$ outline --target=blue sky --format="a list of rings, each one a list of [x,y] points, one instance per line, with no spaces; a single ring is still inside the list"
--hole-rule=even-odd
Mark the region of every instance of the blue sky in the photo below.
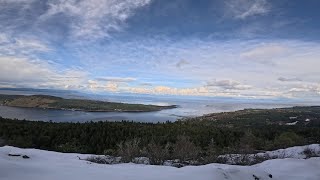
[[[99,93],[123,93],[185,95],[260,98],[318,99],[320,94],[320,43],[320,13],[318,9],[320,1],[313,0],[169,0],[8,0],[0,0],[0,87],[16,87],[62,89]]]

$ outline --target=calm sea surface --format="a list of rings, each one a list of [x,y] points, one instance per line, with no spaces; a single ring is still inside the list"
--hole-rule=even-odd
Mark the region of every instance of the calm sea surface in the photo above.
[[[216,112],[223,112],[239,110],[247,108],[268,108],[287,107],[301,105],[309,105],[311,104],[299,103],[266,102],[262,101],[258,102],[230,99],[198,98],[189,98],[191,99],[172,97],[163,97],[141,96],[125,96],[115,95],[103,96],[59,94],[55,94],[49,93],[52,95],[61,96],[67,98],[82,98],[97,99],[116,102],[135,103],[162,105],[178,105],[178,108],[165,110],[154,112],[127,113],[125,112],[86,112],[76,111],[54,110],[27,108],[18,108],[14,107],[0,106],[0,116],[7,118],[11,118],[41,121],[68,122],[104,121],[117,121],[126,120],[140,122],[151,122],[155,123],[157,122],[174,121],[182,117],[195,116]],[[0,94],[22,94],[26,95],[37,94],[44,94],[43,92],[39,93],[33,92],[8,92],[0,91]]]

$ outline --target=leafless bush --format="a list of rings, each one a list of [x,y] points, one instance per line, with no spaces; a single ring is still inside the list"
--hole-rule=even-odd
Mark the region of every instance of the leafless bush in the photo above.
[[[120,143],[116,146],[118,146],[117,154],[123,158],[121,159],[125,162],[131,162],[133,158],[138,157],[139,157],[141,153],[140,152],[139,143],[140,145],[140,139],[136,138],[133,138],[135,139],[125,141]]]
[[[179,159],[183,161],[191,160],[196,160],[200,151],[199,147],[198,147],[192,142],[191,142],[189,137],[185,136],[178,136],[176,143],[173,146],[173,157]]]
[[[267,154],[226,154],[228,155],[224,155],[218,156],[216,163],[226,164],[239,165],[244,165],[244,166],[257,164],[270,159],[275,159]]]
[[[168,144],[164,147],[163,147],[159,144],[158,144],[153,141],[152,142],[148,144],[147,149],[147,155],[149,158],[151,162],[150,163],[155,165],[159,165],[163,164],[163,162],[169,158],[169,152],[170,144]]]
[[[116,164],[121,163],[121,157],[116,157],[105,155],[107,156],[89,156],[88,158],[84,159],[82,160],[84,160],[95,163],[102,164]]]
[[[208,146],[205,157],[203,162],[206,164],[209,163],[217,162],[218,160],[218,152],[215,141],[212,138]],[[222,161],[222,159],[219,160]]]

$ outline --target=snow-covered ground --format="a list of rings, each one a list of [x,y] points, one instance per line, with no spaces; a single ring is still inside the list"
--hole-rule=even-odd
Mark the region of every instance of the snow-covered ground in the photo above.
[[[234,154],[222,155],[218,156],[221,158],[225,158],[225,163],[228,164],[238,164],[242,162],[243,161],[250,161],[246,163],[248,163],[253,162],[260,159],[260,160],[267,159],[282,159],[286,158],[303,159],[308,158],[308,156],[320,156],[320,144],[310,144],[312,145],[298,146],[292,147],[284,149],[278,149],[280,150],[261,152],[262,153],[244,155],[240,154]]]
[[[149,165],[125,164],[110,165],[89,163],[78,158],[88,158],[90,155],[63,153],[53,152],[34,149],[22,149],[8,146],[0,147],[0,180],[86,180],[90,179],[95,180],[147,180],[163,180],[167,179],[180,180],[255,180],[255,178],[261,180],[273,179],[280,180],[320,180],[320,158],[300,159],[283,159],[269,160],[253,166],[240,166],[217,164],[212,164],[201,166],[190,166],[181,168],[177,168],[165,166],[153,166]],[[8,154],[17,154],[26,155],[31,158],[25,159],[20,156],[8,156]]]

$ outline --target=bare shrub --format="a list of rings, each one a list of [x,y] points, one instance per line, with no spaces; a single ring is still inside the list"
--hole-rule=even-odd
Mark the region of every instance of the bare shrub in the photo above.
[[[200,151],[200,149],[192,142],[191,142],[189,137],[185,136],[178,136],[177,139],[176,143],[173,146],[173,157],[179,159],[183,161],[191,160],[196,160]]]
[[[131,162],[133,158],[138,157],[139,157],[141,153],[140,152],[139,143],[140,145],[140,139],[136,138],[133,138],[135,139],[125,141],[120,143],[116,146],[118,146],[117,154],[123,158],[121,159],[125,162]]]
[[[170,144],[168,144],[164,147],[163,147],[159,144],[158,144],[153,141],[152,142],[148,144],[147,149],[147,156],[149,157],[150,161],[150,163],[155,165],[159,165],[163,164],[164,161],[168,158],[169,158],[169,154]]]
[[[273,159],[275,159],[267,154],[226,154],[228,155],[224,155],[218,156],[218,157],[216,162],[218,163],[236,165],[244,165],[244,166],[257,164],[267,160]]]
[[[85,159],[81,159],[79,158],[80,160],[84,160],[95,163],[102,164],[116,164],[121,163],[121,157],[115,157],[107,155],[103,156],[96,156],[92,155]]]
[[[208,146],[206,153],[206,155],[204,163],[210,163],[217,162],[218,160],[218,149],[214,140],[212,138]]]
[[[109,164],[107,163],[103,160],[105,159],[98,156],[91,156],[83,160],[86,160],[90,162],[101,164]]]

